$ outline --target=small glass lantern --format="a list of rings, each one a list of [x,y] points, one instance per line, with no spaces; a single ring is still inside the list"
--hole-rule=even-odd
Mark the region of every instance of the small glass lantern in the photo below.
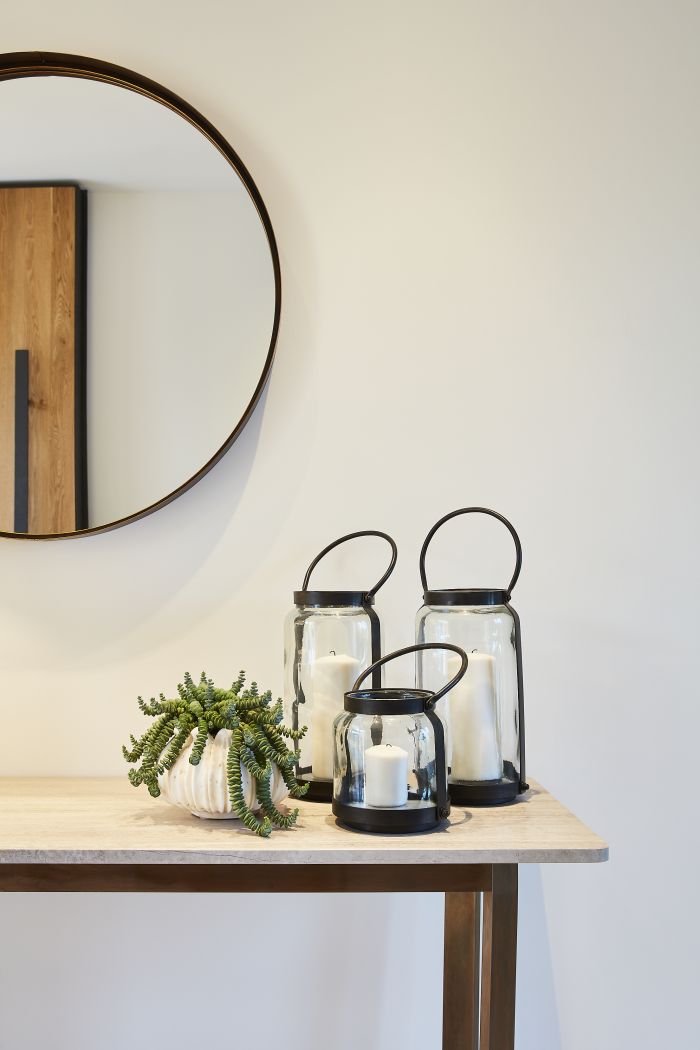
[[[344,699],[344,711],[336,718],[334,726],[334,778],[332,811],[342,823],[358,830],[385,833],[402,833],[434,829],[449,816],[450,808],[447,784],[447,768],[443,724],[434,709],[437,702],[462,680],[468,665],[467,654],[457,646],[427,644],[401,649],[379,660],[362,673]],[[407,688],[360,688],[364,679],[388,661],[406,654],[427,649],[451,650],[459,667],[453,678],[437,692]]]
[[[363,668],[379,660],[381,653],[381,624],[374,607],[375,594],[391,575],[397,560],[397,548],[393,539],[382,531],[366,530],[344,536],[331,543],[314,558],[306,573],[301,590],[294,592],[295,607],[288,614],[285,624],[285,693],[289,719],[294,730],[305,724],[309,729],[297,746],[296,778],[310,784],[306,798],[312,801],[332,801],[333,749],[332,729],[335,718],[343,709],[343,697],[351,688]],[[309,590],[311,574],[321,559],[332,550],[344,542],[366,536],[383,538],[391,546],[391,563],[377,584],[369,590],[343,591]],[[373,686],[381,686],[381,672],[378,668],[373,675]]]
[[[420,556],[420,571],[424,594],[424,604],[417,614],[416,642],[448,642],[463,648],[469,653],[469,670],[463,681],[437,709],[445,725],[450,797],[454,803],[465,805],[497,805],[511,802],[528,787],[525,780],[524,706],[520,625],[518,614],[510,604],[510,597],[521,570],[522,552],[519,538],[512,524],[499,513],[485,508],[471,507],[454,511],[437,522],[427,535]],[[433,589],[428,587],[425,566],[426,551],[435,533],[442,525],[456,516],[474,513],[485,514],[497,519],[507,527],[515,543],[516,559],[515,571],[507,588],[469,588]],[[434,688],[453,674],[456,663],[444,654],[420,651],[417,655],[417,681],[419,688]]]

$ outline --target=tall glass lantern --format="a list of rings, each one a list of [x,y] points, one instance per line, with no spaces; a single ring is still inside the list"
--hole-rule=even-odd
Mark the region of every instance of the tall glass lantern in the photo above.
[[[462,681],[440,703],[437,708],[445,726],[450,796],[454,803],[465,805],[498,805],[510,802],[527,789],[525,778],[524,708],[520,619],[509,601],[520,572],[522,560],[521,542],[512,524],[496,511],[480,507],[458,509],[440,519],[428,533],[420,554],[420,572],[425,601],[417,614],[416,637],[418,643],[449,643],[463,648],[469,655],[469,668]],[[452,518],[468,514],[485,514],[503,523],[513,538],[516,551],[515,570],[507,588],[433,588],[428,586],[425,565],[428,547],[437,530]],[[438,689],[456,670],[455,658],[437,650],[424,650],[417,653],[417,683],[419,688]]]
[[[331,802],[333,774],[333,721],[343,709],[344,697],[363,670],[381,658],[381,624],[374,606],[376,593],[391,575],[397,560],[397,548],[393,539],[384,532],[365,530],[343,536],[327,546],[312,561],[306,573],[301,590],[294,592],[294,607],[288,614],[285,624],[285,695],[288,719],[296,730],[306,724],[307,732],[297,745],[296,777],[303,782],[310,782],[306,799]],[[380,537],[391,546],[390,565],[376,585],[368,590],[311,590],[310,583],[312,572],[324,556],[341,544],[354,539],[367,536]],[[372,686],[381,687],[381,668],[373,670]]]

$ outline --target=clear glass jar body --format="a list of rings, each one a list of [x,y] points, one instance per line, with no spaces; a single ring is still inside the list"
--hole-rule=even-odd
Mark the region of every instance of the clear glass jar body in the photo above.
[[[333,796],[336,803],[359,809],[398,811],[434,810],[437,803],[437,770],[435,732],[426,714],[371,715],[343,712],[334,722],[334,773]]]
[[[290,611],[285,622],[284,693],[286,718],[293,728],[307,727],[307,733],[298,745],[298,760],[296,772],[298,779],[325,782],[328,786],[328,799],[333,777],[333,722],[343,710],[344,694],[351,690],[357,678],[373,662],[372,641],[372,625],[369,613],[361,606],[297,606]]]
[[[424,605],[418,612],[416,626],[416,643],[432,642],[451,643],[464,649],[469,657],[469,666],[463,680],[435,706],[445,727],[449,785],[482,785],[493,788],[494,801],[506,801],[518,794],[520,778],[520,728],[518,681],[518,646],[516,618],[511,608],[503,604],[491,605]],[[424,650],[417,653],[417,687],[438,691],[455,672],[455,658],[440,650]],[[450,790],[454,800],[460,801],[458,791]],[[474,801],[488,801],[487,794],[482,798],[475,794]]]

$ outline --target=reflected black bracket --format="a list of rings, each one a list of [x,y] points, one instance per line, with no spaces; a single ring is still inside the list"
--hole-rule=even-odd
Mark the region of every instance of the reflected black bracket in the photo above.
[[[89,529],[88,504],[87,398],[87,299],[88,195],[86,190],[76,185],[75,212],[76,220],[74,309],[75,313],[74,348],[74,396],[75,472],[75,509],[76,531]]]
[[[26,348],[15,351],[15,437],[14,448],[15,452],[14,463],[14,530],[18,533],[28,533],[29,501],[29,352]]]

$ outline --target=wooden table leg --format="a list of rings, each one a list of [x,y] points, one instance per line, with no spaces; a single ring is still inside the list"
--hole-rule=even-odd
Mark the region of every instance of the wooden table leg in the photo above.
[[[443,1050],[478,1050],[479,1002],[479,979],[481,894],[474,892],[445,892],[443,999]]]
[[[516,974],[518,881],[518,865],[493,865],[492,890],[484,892],[484,912],[483,921],[480,1050],[514,1050]]]

